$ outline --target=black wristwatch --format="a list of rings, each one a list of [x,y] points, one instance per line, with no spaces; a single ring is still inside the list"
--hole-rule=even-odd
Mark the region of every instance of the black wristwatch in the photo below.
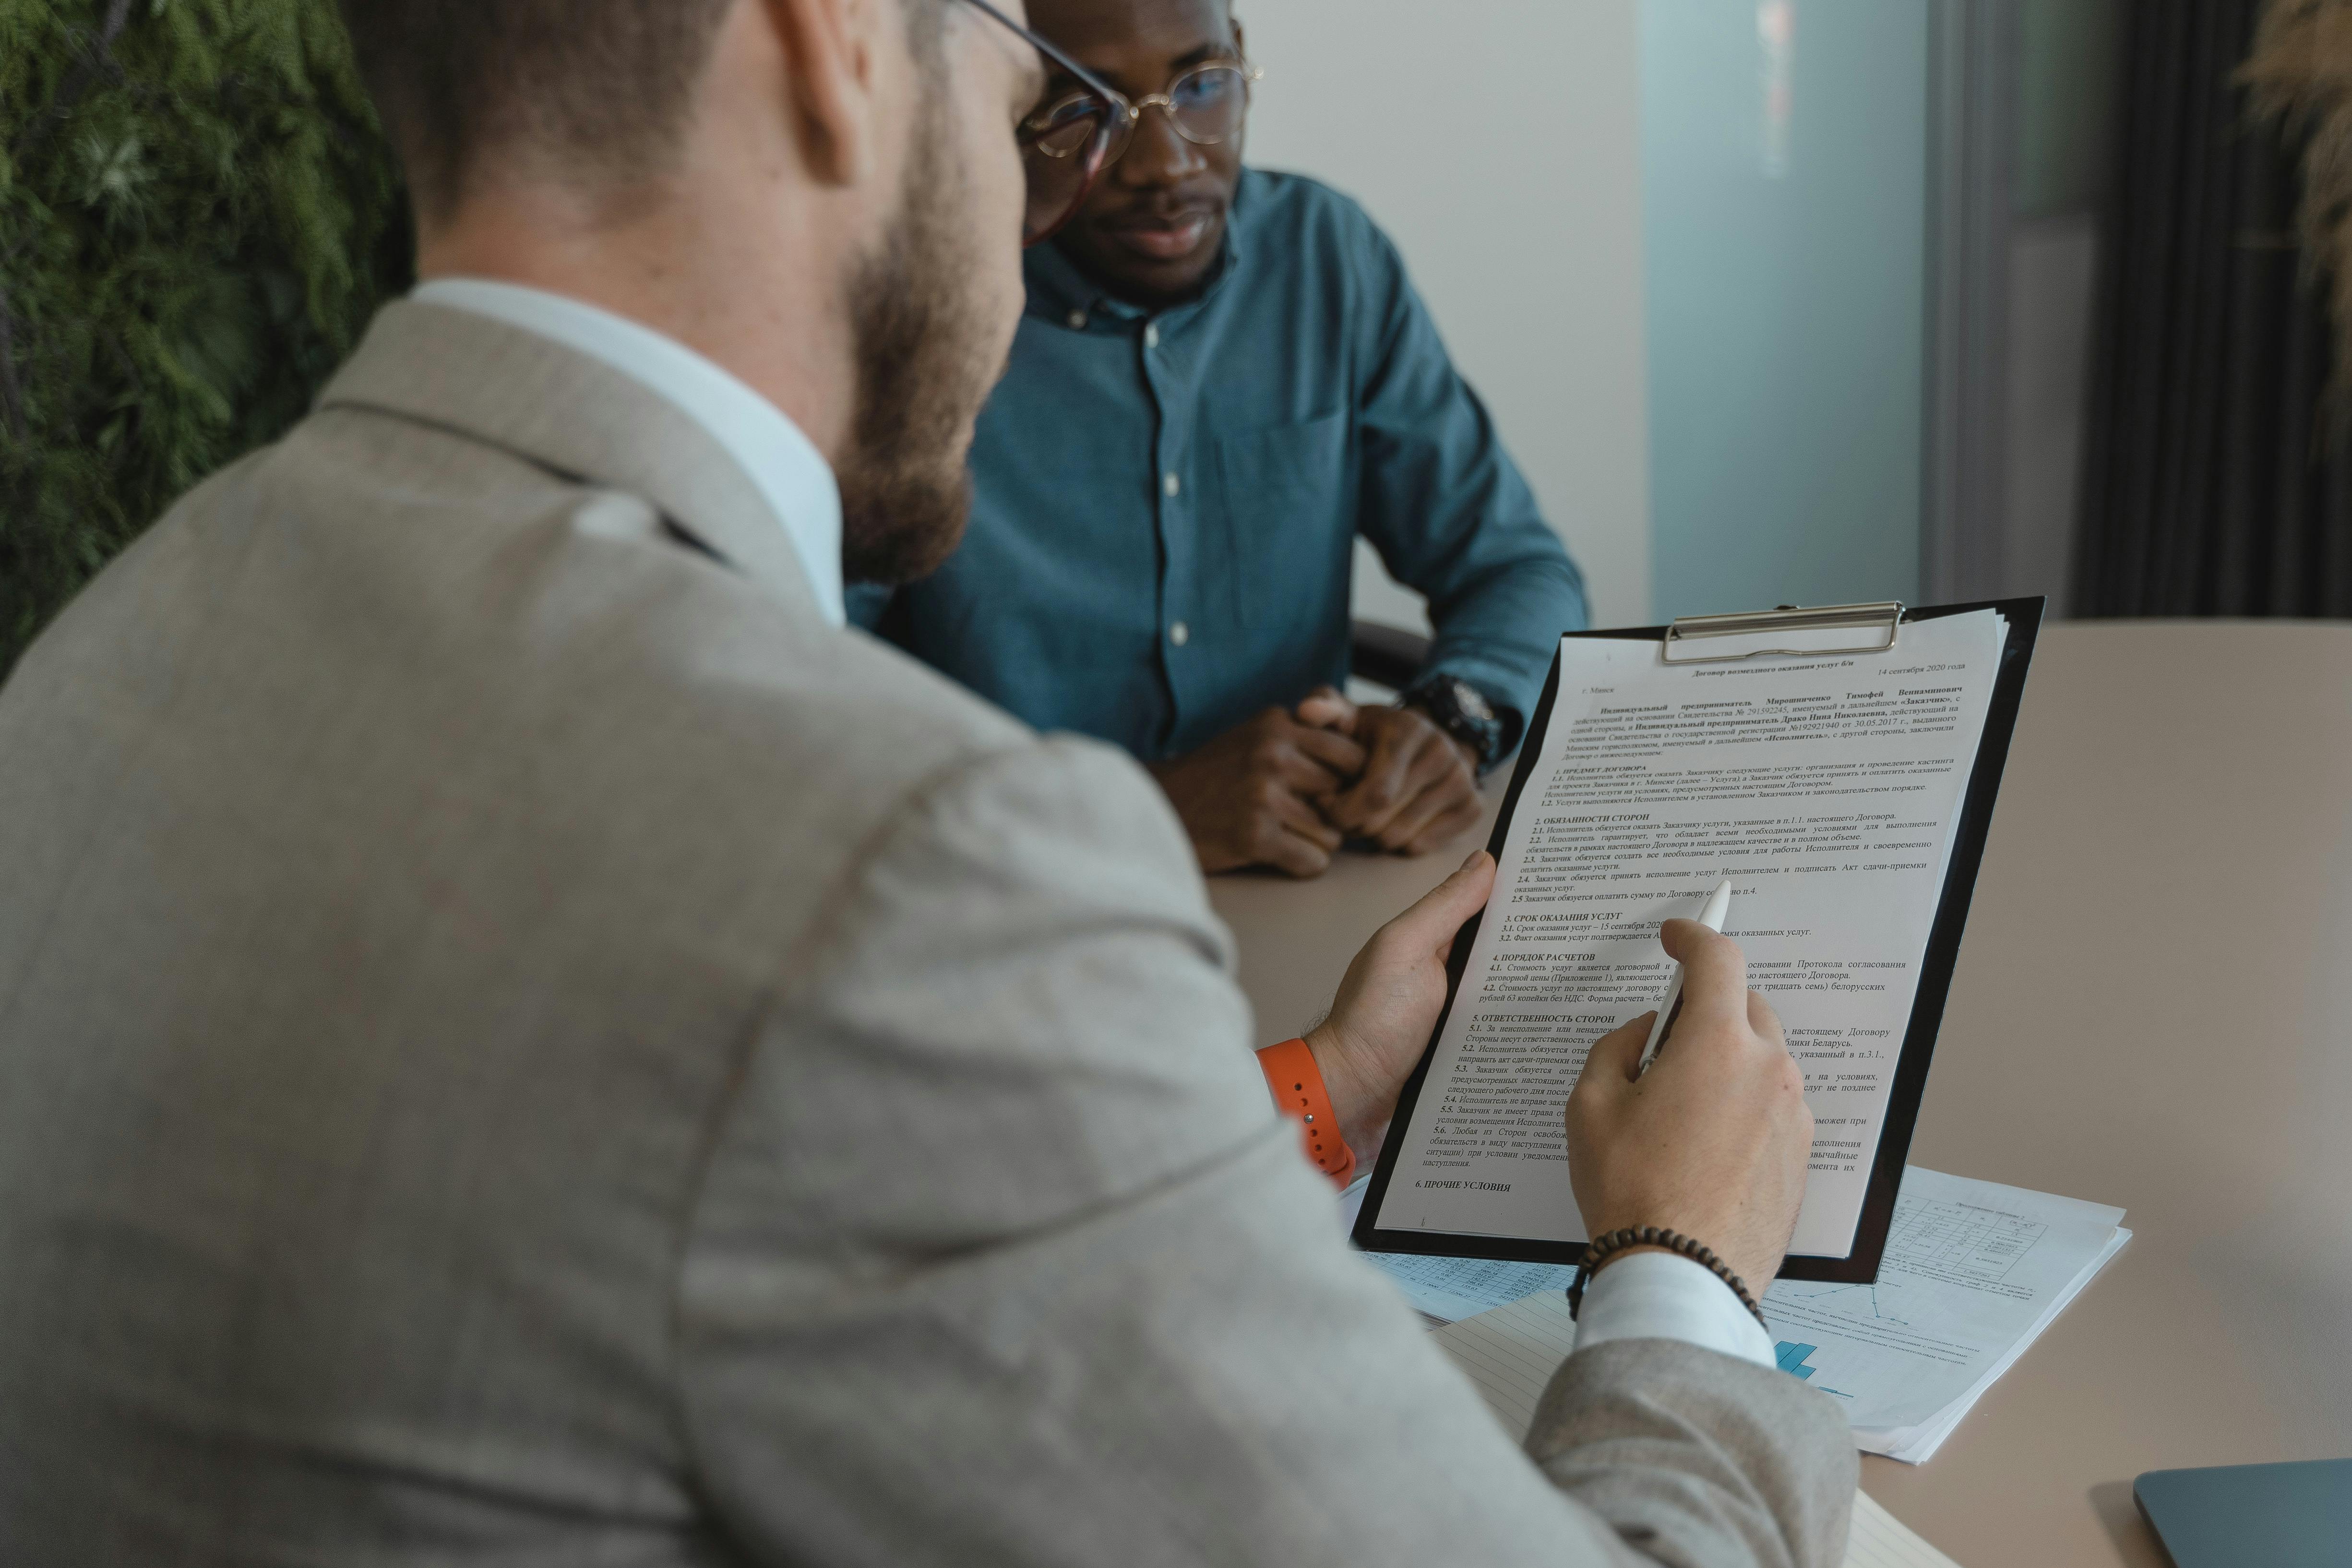
[[[1481,692],[1468,683],[1450,676],[1437,675],[1418,679],[1397,698],[1396,706],[1420,709],[1445,733],[1468,747],[1478,759],[1477,770],[1482,775],[1499,761],[1510,738],[1506,722]]]

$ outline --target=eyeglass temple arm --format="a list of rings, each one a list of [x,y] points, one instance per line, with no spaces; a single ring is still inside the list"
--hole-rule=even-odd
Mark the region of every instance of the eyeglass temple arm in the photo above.
[[[1056,66],[1073,77],[1090,91],[1097,94],[1132,117],[1137,112],[1122,95],[1054,44],[1025,26],[1013,20],[987,0],[968,0],[971,4],[1001,25],[1025,40]]]

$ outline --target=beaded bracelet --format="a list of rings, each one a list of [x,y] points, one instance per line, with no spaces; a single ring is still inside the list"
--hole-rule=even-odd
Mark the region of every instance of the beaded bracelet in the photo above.
[[[1744,1283],[1710,1248],[1682,1234],[1651,1226],[1616,1230],[1590,1241],[1566,1294],[1572,1321],[1580,1309],[1586,1285],[1601,1266],[1614,1256],[1636,1247],[1658,1247],[1685,1257],[1709,1269],[1729,1287],[1745,1308],[1769,1330],[1759,1305]]]

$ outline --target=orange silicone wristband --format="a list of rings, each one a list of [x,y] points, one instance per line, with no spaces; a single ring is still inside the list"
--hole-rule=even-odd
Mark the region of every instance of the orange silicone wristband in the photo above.
[[[1347,1186],[1356,1165],[1355,1155],[1340,1134],[1324,1080],[1311,1051],[1303,1039],[1293,1038],[1256,1053],[1279,1113],[1300,1123],[1303,1147],[1309,1160],[1339,1186]]]

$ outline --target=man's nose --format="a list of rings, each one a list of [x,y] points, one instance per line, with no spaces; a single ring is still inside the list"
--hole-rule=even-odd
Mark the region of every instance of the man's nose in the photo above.
[[[1158,104],[1146,109],[1115,174],[1120,183],[1135,188],[1173,185],[1202,171],[1207,163],[1201,149],[1179,134],[1168,111]]]

